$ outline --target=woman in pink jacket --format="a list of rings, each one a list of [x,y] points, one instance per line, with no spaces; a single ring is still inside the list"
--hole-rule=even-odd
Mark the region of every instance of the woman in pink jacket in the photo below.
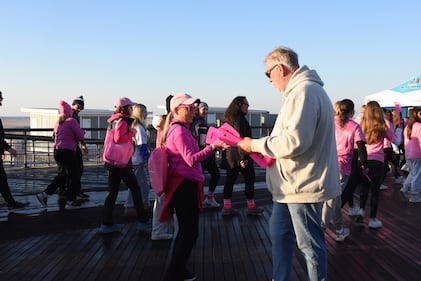
[[[61,99],[59,107],[59,118],[54,127],[54,158],[57,164],[58,170],[58,174],[43,192],[37,195],[37,198],[44,207],[47,207],[48,195],[51,195],[56,192],[59,187],[65,190],[59,190],[66,193],[59,197],[59,206],[61,210],[68,209],[73,209],[79,207],[79,203],[75,202],[77,192],[80,190],[81,184],[79,174],[80,174],[78,161],[76,155],[76,149],[79,141],[84,140],[84,132],[80,127],[78,122],[72,116],[72,110],[70,105]]]
[[[165,281],[175,281],[196,280],[196,276],[187,269],[187,263],[195,242],[198,236],[199,209],[203,200],[203,187],[204,177],[202,170],[201,162],[210,156],[216,148],[227,148],[227,144],[220,142],[210,145],[200,150],[197,142],[190,132],[189,128],[193,120],[195,112],[195,108],[194,104],[197,99],[185,94],[178,94],[171,99],[170,106],[171,111],[166,121],[169,121],[164,130],[164,142],[167,148],[169,160],[169,168],[166,195],[162,210],[160,216],[160,221],[167,221],[171,212],[174,210],[177,217],[179,228],[174,244],[174,247],[169,267],[166,273]]]

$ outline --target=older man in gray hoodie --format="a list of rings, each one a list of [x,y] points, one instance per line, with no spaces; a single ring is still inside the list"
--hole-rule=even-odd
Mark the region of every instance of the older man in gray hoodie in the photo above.
[[[332,104],[323,87],[323,83],[315,70],[311,70],[306,66],[299,66],[298,55],[291,49],[284,47],[278,47],[268,54],[265,61],[267,71],[265,73],[269,80],[277,89],[283,93],[283,102],[271,135],[267,137],[256,139],[246,138],[237,145],[248,152],[258,152],[276,159],[275,163],[267,169],[266,182],[273,199],[273,210],[269,224],[272,244],[273,270],[273,281],[290,280],[290,275],[295,239],[306,260],[308,273],[308,280],[325,280],[327,272],[327,258],[324,234],[321,224],[322,202],[340,195],[339,175],[335,137],[334,118]]]

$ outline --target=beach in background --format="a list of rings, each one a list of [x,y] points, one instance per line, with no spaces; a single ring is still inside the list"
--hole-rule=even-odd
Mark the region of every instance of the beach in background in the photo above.
[[[0,118],[2,121],[3,127],[6,129],[25,128],[30,128],[30,117],[21,117],[17,116],[19,117],[0,117]]]

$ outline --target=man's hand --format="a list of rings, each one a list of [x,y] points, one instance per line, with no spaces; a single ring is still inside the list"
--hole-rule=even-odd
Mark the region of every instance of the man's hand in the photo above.
[[[237,146],[243,150],[248,153],[251,153],[252,152],[251,147],[251,143],[252,139],[248,137],[246,137],[240,141],[237,145]]]

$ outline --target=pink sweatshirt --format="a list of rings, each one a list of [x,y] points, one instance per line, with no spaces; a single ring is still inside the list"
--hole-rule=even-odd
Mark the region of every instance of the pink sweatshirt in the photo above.
[[[382,138],[375,143],[373,144],[366,144],[367,154],[367,159],[370,160],[376,160],[382,162],[384,162],[384,143],[385,143],[384,139],[387,138],[390,142],[394,141],[395,136],[393,126],[391,122],[389,121],[390,122],[386,122],[387,127],[386,136],[385,138]]]
[[[207,146],[202,150],[199,151],[198,143],[192,135],[189,129],[190,124],[184,124],[184,126],[180,124],[172,124],[179,121],[173,118],[172,123],[167,135],[166,144],[168,153],[170,166],[169,174],[176,173],[187,179],[194,181],[204,181],[204,177],[202,170],[201,162],[207,158],[212,154],[213,150],[211,146]]]
[[[77,144],[84,139],[84,131],[80,127],[77,121],[73,117],[68,117],[65,121],[60,124],[58,120],[55,124],[54,131],[55,140],[54,149],[66,149],[76,151]]]
[[[345,123],[343,129],[340,125],[340,121],[339,118],[335,117],[335,133],[337,149],[338,156],[339,172],[343,175],[347,175],[349,176],[351,172],[353,153],[354,146],[356,145],[356,142],[360,141],[367,142],[359,124],[349,118]]]
[[[404,140],[405,156],[406,159],[421,159],[421,123],[417,122],[415,122],[412,128],[411,139],[407,139],[407,127],[405,127],[404,132],[404,136],[405,136]]]

